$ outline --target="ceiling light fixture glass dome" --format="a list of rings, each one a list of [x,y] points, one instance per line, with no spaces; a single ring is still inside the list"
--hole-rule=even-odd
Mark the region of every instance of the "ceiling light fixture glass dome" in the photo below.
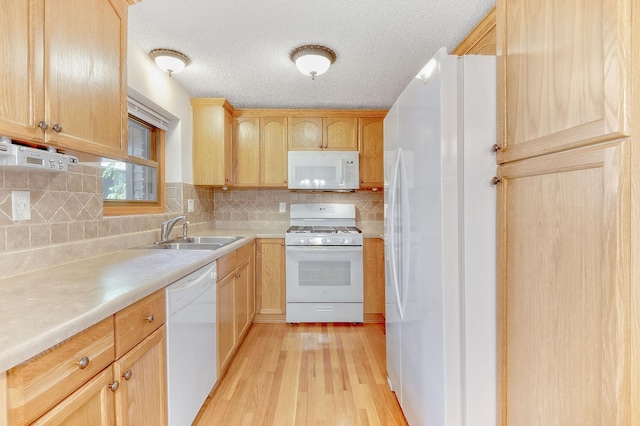
[[[306,45],[295,48],[290,54],[290,58],[296,65],[299,71],[306,75],[311,76],[312,80],[314,80],[316,76],[323,74],[328,70],[331,64],[335,62],[336,56],[334,51],[324,46],[316,45]]]
[[[153,49],[148,55],[155,61],[156,65],[171,76],[174,73],[181,72],[190,63],[190,59],[182,53],[178,51],[169,49],[160,48],[158,49]]]

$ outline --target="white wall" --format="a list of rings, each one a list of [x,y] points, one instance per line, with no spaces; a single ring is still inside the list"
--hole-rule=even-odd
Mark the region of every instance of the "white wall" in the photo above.
[[[158,68],[150,57],[135,42],[129,39],[127,64],[128,70],[128,88],[129,96],[155,110],[171,120],[166,136],[165,167],[165,182],[177,182],[192,183],[192,120],[190,98],[188,93],[179,82]]]

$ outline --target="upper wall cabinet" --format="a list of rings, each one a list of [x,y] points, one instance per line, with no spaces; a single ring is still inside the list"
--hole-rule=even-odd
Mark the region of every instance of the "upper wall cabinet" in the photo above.
[[[233,118],[234,125],[233,142],[234,186],[245,187],[287,187],[287,126],[285,117],[262,117],[241,115]]]
[[[474,54],[485,55],[496,55],[496,25],[495,6],[487,14],[465,38],[451,53],[453,55],[470,55]]]
[[[125,69],[127,38],[127,6],[135,0],[68,0],[64,2],[51,0],[6,0],[0,12],[0,24],[5,35],[0,40],[0,47],[6,55],[0,66],[0,90],[3,96],[0,106],[0,134],[20,140],[46,144],[78,151],[114,157],[126,157],[126,78]]]
[[[558,0],[542,0],[533,2],[525,0],[497,1],[496,20],[501,23],[496,32],[499,78],[498,107],[502,112],[499,116],[499,145],[498,162],[502,163],[623,137],[629,134],[629,112],[624,103],[631,95],[630,79],[631,56],[631,0],[597,0],[577,3]]]
[[[342,117],[338,118],[328,117],[288,117],[289,144],[289,150],[340,150],[353,151],[358,149],[357,140],[357,118],[353,117]]]
[[[359,119],[359,156],[360,188],[370,188],[375,191],[382,188],[384,179],[383,162],[384,141],[383,122],[384,118],[378,117],[376,118],[363,118]]]
[[[232,163],[232,136],[233,120],[232,116],[233,108],[224,98],[193,98],[191,102],[192,108],[193,130],[192,158],[193,164],[193,183],[197,185],[226,186],[233,184]]]

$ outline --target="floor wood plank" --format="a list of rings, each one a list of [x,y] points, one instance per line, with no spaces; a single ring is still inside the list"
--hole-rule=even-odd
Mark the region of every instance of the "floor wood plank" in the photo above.
[[[407,425],[395,396],[388,388],[386,382],[385,342],[384,324],[261,324],[254,324],[213,395],[208,398],[194,422],[195,426],[236,425],[276,425],[280,426],[319,425],[358,425]]]

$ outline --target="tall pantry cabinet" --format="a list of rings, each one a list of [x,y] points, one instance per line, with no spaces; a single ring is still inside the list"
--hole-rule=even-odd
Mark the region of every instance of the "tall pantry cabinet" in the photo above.
[[[498,60],[498,261],[499,269],[498,298],[499,416],[501,425],[557,424],[622,425],[640,424],[640,350],[640,317],[637,306],[640,301],[639,210],[640,162],[636,113],[638,105],[638,63],[640,49],[630,41],[640,37],[636,24],[640,15],[630,0],[608,0],[569,2],[562,0],[498,0],[496,6],[496,45]]]

